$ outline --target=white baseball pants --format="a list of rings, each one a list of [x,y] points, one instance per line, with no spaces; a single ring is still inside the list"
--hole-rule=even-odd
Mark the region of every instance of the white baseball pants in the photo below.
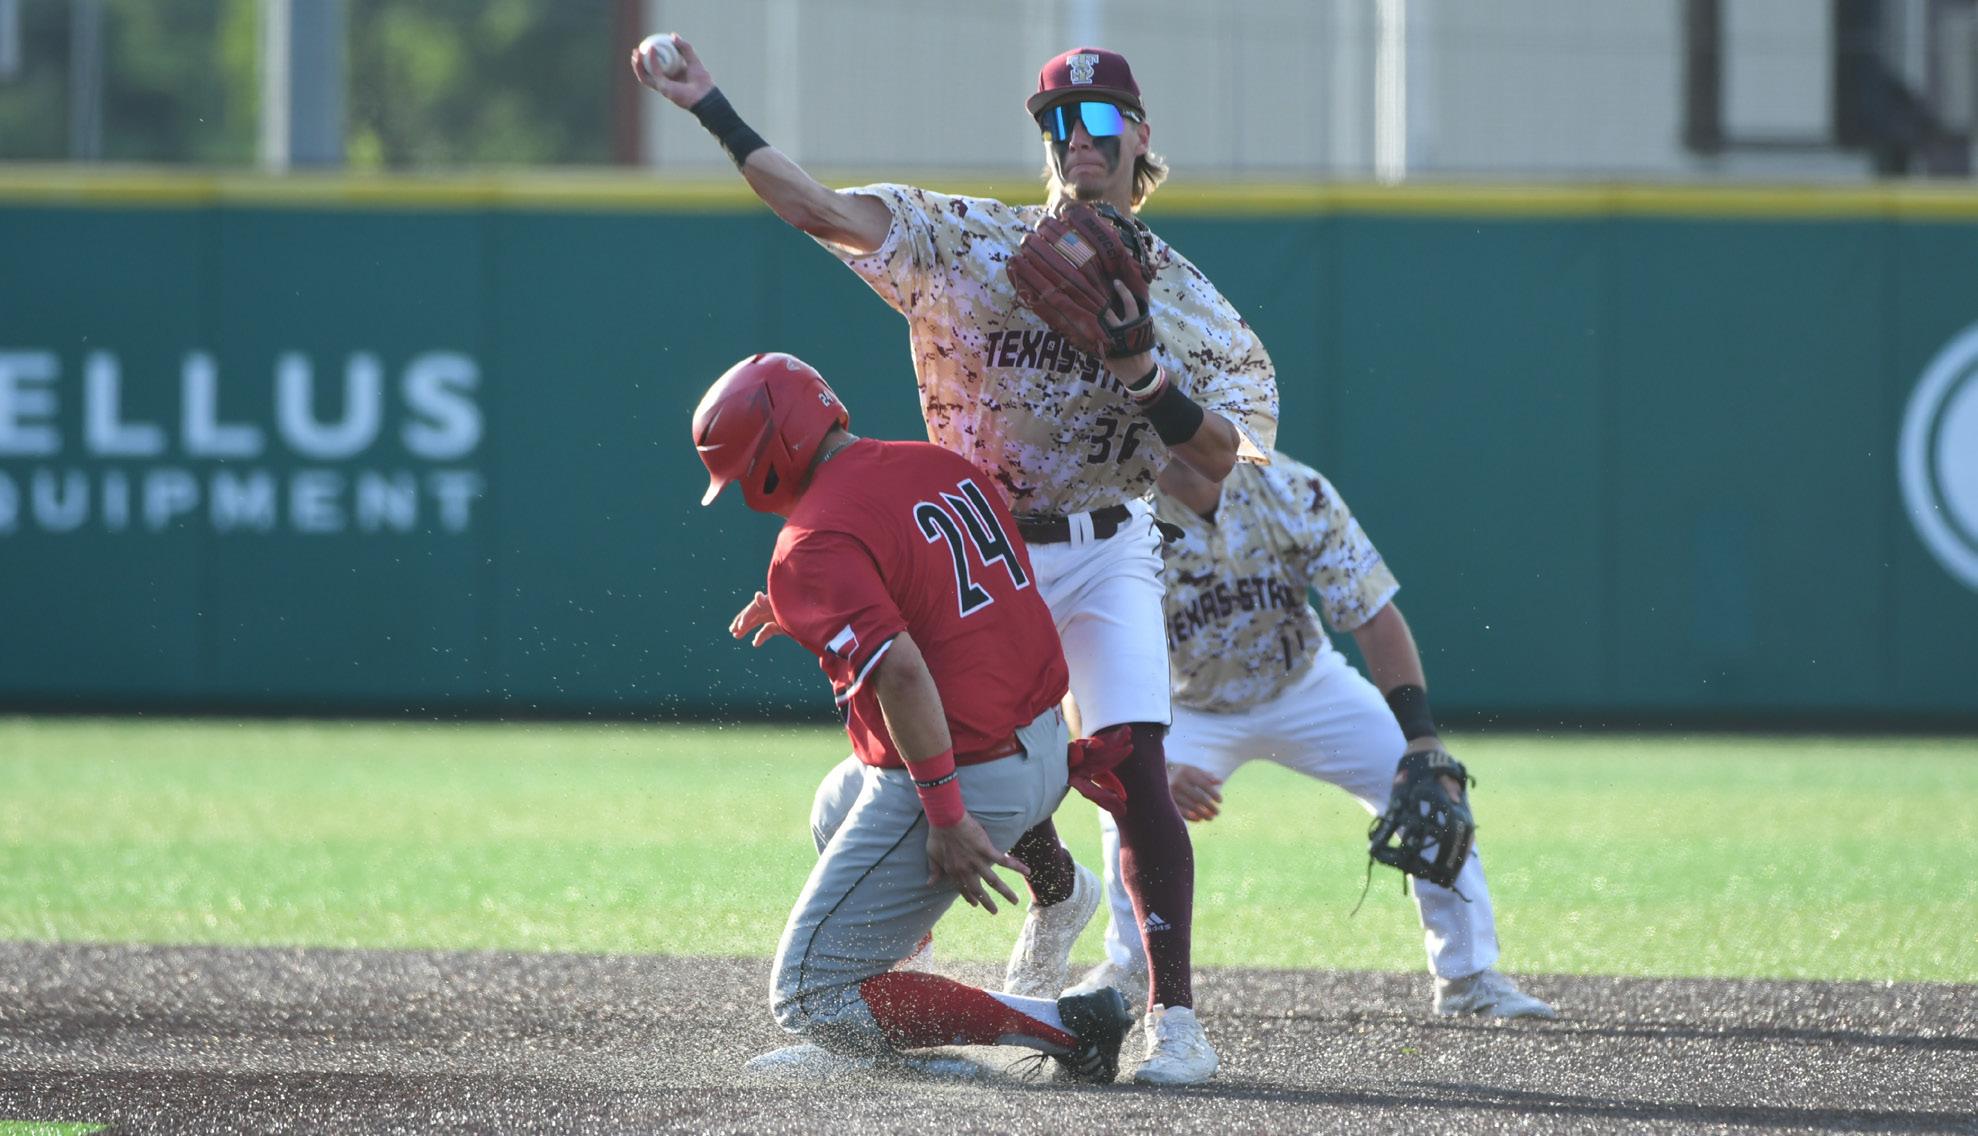
[[[1170,688],[1165,625],[1161,543],[1148,504],[1136,501],[1129,504],[1132,515],[1112,537],[1095,541],[1087,514],[1074,514],[1070,542],[1029,545],[1029,552],[1042,594],[1058,628],[1069,671],[1071,693],[1078,707],[1081,732],[1087,735],[1113,725],[1132,722],[1167,724],[1170,720]]]
[[[1268,703],[1237,713],[1207,713],[1176,706],[1166,749],[1168,761],[1201,769],[1227,782],[1239,767],[1251,760],[1265,759],[1348,791],[1373,815],[1385,810],[1405,738],[1380,693],[1337,650],[1323,650],[1308,674]],[[1416,879],[1412,886],[1424,931],[1429,968],[1437,977],[1456,980],[1495,965],[1499,955],[1493,912],[1479,852],[1474,848],[1455,885],[1469,903],[1451,890]],[[1121,966],[1146,966],[1130,902],[1118,878],[1118,832],[1111,816],[1100,809],[1110,917],[1105,941],[1109,957]]]

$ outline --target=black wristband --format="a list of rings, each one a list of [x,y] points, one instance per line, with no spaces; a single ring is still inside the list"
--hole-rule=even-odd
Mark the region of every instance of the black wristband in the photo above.
[[[1142,414],[1153,425],[1158,437],[1165,445],[1173,446],[1185,443],[1194,437],[1201,427],[1205,417],[1205,411],[1170,380],[1163,391],[1150,402],[1141,407]]]
[[[755,151],[766,147],[768,143],[743,121],[720,90],[712,87],[703,98],[694,104],[690,111],[705,128],[716,137],[739,171],[748,156]]]
[[[1411,741],[1424,736],[1437,736],[1437,730],[1429,705],[1425,689],[1418,685],[1402,683],[1385,694],[1386,701],[1402,730],[1406,739]]]

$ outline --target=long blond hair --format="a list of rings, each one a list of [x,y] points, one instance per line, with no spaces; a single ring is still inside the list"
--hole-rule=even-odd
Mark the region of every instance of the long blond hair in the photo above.
[[[1150,149],[1135,159],[1131,205],[1136,212],[1148,197],[1160,186],[1168,175],[1169,168],[1164,158]],[[1063,184],[1059,176],[1055,157],[1047,143],[1043,175],[1046,180],[1047,202],[1056,203],[1063,194]]]

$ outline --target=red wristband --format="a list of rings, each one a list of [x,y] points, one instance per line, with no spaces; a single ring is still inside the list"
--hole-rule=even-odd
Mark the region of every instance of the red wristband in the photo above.
[[[931,826],[945,828],[959,824],[966,815],[958,780],[952,746],[938,754],[908,763],[908,770]]]

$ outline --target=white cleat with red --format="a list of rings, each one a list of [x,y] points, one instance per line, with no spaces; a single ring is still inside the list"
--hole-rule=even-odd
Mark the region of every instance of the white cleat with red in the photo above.
[[[1084,866],[1075,864],[1074,886],[1069,899],[1043,908],[1032,903],[1007,965],[1003,992],[1026,997],[1057,999],[1069,984],[1069,958],[1073,945],[1096,913],[1103,893],[1099,878]]]
[[[799,1043],[759,1055],[744,1063],[744,1073],[751,1078],[788,1082],[824,1082],[844,1079],[895,1076],[946,1081],[982,1080],[990,1077],[990,1070],[976,1062],[960,1055],[939,1051],[874,1056],[852,1056],[834,1053],[811,1043]]]

